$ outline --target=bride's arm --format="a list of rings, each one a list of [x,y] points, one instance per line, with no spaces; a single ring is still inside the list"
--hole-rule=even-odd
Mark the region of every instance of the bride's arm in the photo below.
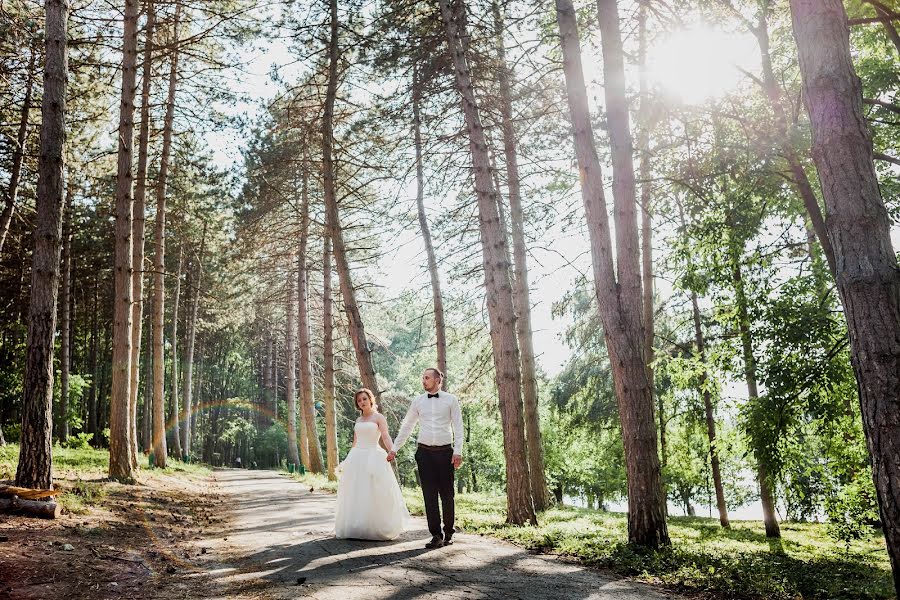
[[[377,422],[379,429],[381,433],[381,438],[384,445],[388,450],[390,452],[393,446],[393,443],[389,434],[386,417],[381,415]]]

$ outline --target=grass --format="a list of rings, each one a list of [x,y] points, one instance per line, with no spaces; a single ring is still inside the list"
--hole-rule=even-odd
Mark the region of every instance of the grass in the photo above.
[[[456,521],[464,531],[497,537],[534,551],[570,556],[587,565],[608,569],[618,574],[681,591],[702,593],[716,597],[779,600],[823,599],[886,599],[895,597],[890,566],[883,539],[880,535],[845,546],[828,537],[824,525],[813,523],[783,523],[781,543],[767,541],[762,521],[733,521],[731,530],[723,530],[716,519],[693,517],[669,517],[668,525],[672,546],[655,552],[627,544],[627,519],[625,514],[567,507],[554,508],[540,515],[538,527],[505,524],[506,498],[497,494],[457,494],[456,499]],[[304,474],[293,477],[319,491],[336,491],[337,484],[320,475]],[[403,491],[410,513],[420,515],[425,514],[420,489],[407,487]]]
[[[672,547],[653,552],[627,544],[627,519],[625,514],[565,507],[552,509],[539,516],[539,526],[513,526],[505,523],[505,496],[481,494],[459,494],[457,498],[457,522],[465,531],[495,536],[532,550],[572,556],[589,565],[605,568],[626,576],[680,590],[706,592],[730,598],[803,599],[878,599],[895,597],[890,568],[883,537],[878,536],[846,547],[828,537],[824,525],[812,523],[783,523],[781,544],[768,541],[761,521],[733,521],[731,530],[723,530],[716,519],[692,517],[669,517],[668,524]],[[421,495],[407,493],[406,497],[411,512],[422,514]]]
[[[109,468],[109,453],[106,449],[84,448],[73,449],[55,445],[53,451],[54,481],[61,481],[59,487],[66,490],[57,497],[63,507],[71,513],[85,514],[90,506],[103,504],[108,492],[106,476]],[[11,480],[15,478],[19,454],[18,444],[9,444],[0,448],[0,480]],[[187,463],[170,459],[165,469],[151,471],[171,475],[185,474],[204,475],[211,473],[209,467],[203,464]],[[147,462],[140,462],[141,467]]]

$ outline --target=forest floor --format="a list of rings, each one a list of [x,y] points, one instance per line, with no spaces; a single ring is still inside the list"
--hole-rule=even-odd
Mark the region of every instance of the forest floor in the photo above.
[[[211,529],[218,529],[224,520],[224,498],[218,495],[209,469],[175,462],[166,470],[140,471],[136,485],[123,485],[106,479],[106,453],[92,450],[73,451],[56,448],[54,452],[55,487],[65,492],[58,498],[65,510],[59,519],[47,520],[0,514],[0,599],[86,599],[118,598],[163,600],[208,597],[206,579],[196,577],[200,570],[198,558],[203,551],[195,544]],[[14,447],[0,448],[0,479],[9,480],[14,474],[16,451]]]
[[[59,520],[49,521],[0,514],[0,599],[176,598],[267,599],[305,597],[327,600],[430,598],[604,599],[609,600],[661,599],[683,593],[702,598],[892,598],[891,578],[881,538],[858,542],[845,549],[828,538],[819,524],[783,524],[783,542],[775,549],[762,535],[760,522],[735,522],[727,533],[709,519],[669,518],[673,549],[641,554],[626,544],[624,515],[563,507],[542,513],[540,527],[510,527],[503,520],[504,499],[498,495],[462,494],[457,497],[457,522],[463,528],[452,547],[426,551],[427,530],[421,517],[399,540],[383,543],[335,539],[331,532],[335,503],[334,484],[313,475],[296,480],[276,471],[216,470],[174,462],[167,470],[140,471],[137,485],[123,485],[105,480],[106,452],[54,449],[55,474],[65,512]],[[0,447],[0,480],[13,477],[15,450]],[[416,490],[405,490],[411,512],[421,514],[421,499]]]

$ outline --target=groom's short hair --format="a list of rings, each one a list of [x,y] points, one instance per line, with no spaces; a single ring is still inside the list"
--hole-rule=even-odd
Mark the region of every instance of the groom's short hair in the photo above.
[[[431,371],[433,372],[435,377],[437,377],[442,382],[444,378],[444,374],[437,368],[433,367],[430,367],[425,369],[427,371]]]

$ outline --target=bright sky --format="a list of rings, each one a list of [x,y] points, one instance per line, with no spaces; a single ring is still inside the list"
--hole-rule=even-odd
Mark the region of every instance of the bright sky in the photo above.
[[[758,60],[758,51],[749,35],[726,33],[702,24],[694,24],[663,39],[649,52],[649,74],[651,82],[685,103],[699,103],[736,87],[744,77],[738,67],[755,70],[754,62]],[[561,299],[580,274],[590,271],[587,239],[557,231],[552,250],[534,249],[529,260],[529,276],[532,286],[534,343],[540,365],[551,376],[560,372],[570,352],[560,338],[568,322],[554,319],[550,315],[553,303]],[[231,82],[233,89],[246,94],[252,100],[248,103],[222,109],[231,114],[258,114],[262,102],[273,98],[279,89],[268,76],[274,67],[278,67],[284,80],[291,81],[291,73],[299,67],[285,67],[294,61],[282,40],[268,39],[253,52],[240,78]],[[396,244],[395,252],[386,256],[381,266],[383,273],[382,283],[388,295],[397,295],[410,287],[408,264],[424,264],[424,253],[418,230],[410,230]],[[240,151],[246,141],[235,131],[208,133],[208,140],[220,164],[229,165],[241,160]],[[590,69],[601,62],[598,57],[585,60],[588,80],[599,81],[599,74]],[[429,204],[435,209],[442,199],[431,197]],[[423,268],[421,287],[428,288],[427,276]],[[602,89],[588,90],[591,96],[602,96]],[[582,257],[573,265],[568,262],[575,257]],[[409,199],[415,196],[410,184]],[[667,296],[667,289],[657,290]],[[607,178],[611,170],[605,166]]]

